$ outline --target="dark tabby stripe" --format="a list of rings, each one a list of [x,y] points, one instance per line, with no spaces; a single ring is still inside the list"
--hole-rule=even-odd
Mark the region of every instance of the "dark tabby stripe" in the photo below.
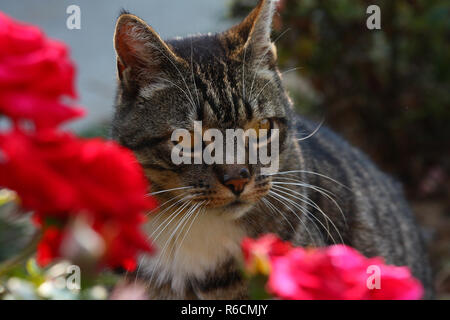
[[[234,286],[239,283],[242,282],[243,278],[241,273],[237,266],[235,259],[230,259],[214,270],[207,273],[204,279],[194,279],[190,280],[193,288],[203,293],[207,293],[218,289],[225,289]]]

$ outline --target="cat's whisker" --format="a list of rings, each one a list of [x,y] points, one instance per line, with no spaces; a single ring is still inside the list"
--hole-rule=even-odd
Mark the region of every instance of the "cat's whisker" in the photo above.
[[[187,226],[191,217],[193,217],[193,218],[186,231],[184,231],[184,234],[181,240],[177,245],[178,249],[181,249],[182,245],[188,234],[191,228],[197,217],[202,210],[202,205],[207,201],[205,200],[197,204],[191,211],[191,213],[188,218],[186,222],[185,226]],[[173,249],[174,248],[179,238],[179,236],[183,233],[184,225],[183,227],[178,234],[176,240],[175,238]],[[176,260],[176,256],[179,250],[176,250],[174,258],[174,260]],[[171,255],[172,249],[170,253],[169,252],[169,256]]]
[[[320,129],[324,123],[325,122],[325,118],[323,118],[318,125],[314,131],[305,137],[303,137],[296,140],[299,141],[303,141],[308,139],[315,135]]]
[[[300,205],[294,201],[283,196],[276,192],[272,191],[271,190],[271,194],[276,194],[277,196],[278,197],[286,201],[291,204],[302,212],[306,216],[304,217],[309,217],[310,214],[310,216],[316,220],[324,229],[335,245],[337,243],[336,241],[327,227],[314,215],[306,208]],[[306,213],[303,211],[306,211]],[[307,213],[308,213],[310,213],[309,215]]]
[[[158,207],[153,210],[149,213],[146,215],[148,216],[153,212],[157,210],[159,210],[154,216],[151,222],[150,221],[150,225],[152,225],[154,220],[157,219],[164,213],[171,208],[180,202],[190,197],[190,195],[185,193],[178,195],[173,197]],[[162,209],[163,206],[177,199],[179,199],[177,202],[174,203],[170,206],[164,209]],[[179,200],[180,197],[185,197],[182,199],[180,199]]]
[[[310,232],[302,219],[297,214],[289,205],[287,205],[278,198],[276,197],[276,193],[272,193],[271,195],[269,192],[268,196],[281,203],[292,212],[303,226],[304,226],[305,230],[313,243],[314,243],[315,246],[317,246],[317,244],[314,238]],[[274,204],[270,204],[275,208],[276,208],[279,213],[282,214],[281,211],[282,210],[277,209],[275,205]],[[317,225],[316,227],[314,223],[313,224],[316,228],[317,230]],[[285,219],[287,221],[288,221],[286,217]],[[267,200],[269,203],[271,202]]]
[[[185,187],[180,187],[168,189],[163,190],[155,192],[148,193],[147,195],[153,196],[159,194],[168,192],[178,190],[189,189],[194,187],[192,186],[183,186]]]
[[[173,231],[171,237],[170,235],[170,239],[174,238],[174,240],[169,240],[171,241],[166,244],[170,247],[170,250],[166,256],[170,258],[174,249],[179,238],[183,232],[184,227],[189,223],[189,220],[194,213],[195,213],[197,208],[201,205],[201,203],[197,203],[192,205],[189,209],[183,216],[177,226]]]
[[[315,187],[316,188],[324,192],[330,196],[330,197],[332,196],[337,197],[336,194],[329,190],[325,188],[309,184],[299,179],[288,177],[276,177],[276,179],[279,179],[284,180],[290,182],[294,182],[304,184]],[[274,179],[274,182],[285,182],[283,181],[275,181]]]
[[[163,226],[164,226],[160,232],[153,238],[153,241],[156,241],[162,233],[167,227],[174,219],[178,214],[180,212],[187,206],[192,202],[192,200],[188,200],[179,207],[166,218],[152,233],[149,237],[150,238],[152,238],[155,233]]]
[[[154,271],[158,268],[160,262],[166,254],[166,250],[170,247],[171,248],[168,254],[169,258],[171,256],[174,249],[179,238],[182,233],[183,228],[189,223],[189,219],[194,216],[188,228],[183,237],[179,246],[180,247],[191,228],[198,215],[201,210],[196,210],[199,208],[207,201],[202,201],[204,202],[198,203],[193,205],[188,208],[186,213],[183,214],[183,217],[173,229],[172,233],[165,242],[152,273],[150,279],[152,279]],[[170,246],[173,238],[177,235],[171,247]],[[207,209],[203,207],[204,211]],[[178,250],[174,253],[177,254]],[[179,228],[181,230],[178,232]]]
[[[170,206],[158,213],[152,220],[149,224],[151,226],[155,224],[162,216],[163,218],[163,213],[184,200],[189,198],[190,195],[182,194],[169,199],[157,208],[148,213],[147,215],[151,214],[154,211],[161,208],[164,205],[180,197],[184,196],[184,198],[180,199]],[[135,283],[136,283],[140,269],[141,265],[141,262],[139,262],[137,267],[135,279]],[[151,238],[154,233],[153,233],[147,238]],[[158,227],[158,228],[162,225],[163,225],[166,220]]]
[[[199,194],[192,194],[194,195],[189,195],[185,196],[181,199],[180,199],[169,207],[165,209],[161,212],[161,216],[163,215],[162,214],[178,204],[183,201],[188,200],[186,203],[183,204],[172,213],[155,229],[149,237],[150,238],[152,238],[155,233],[162,227],[164,228],[152,239],[155,243],[160,236],[164,231],[171,223],[179,213],[183,211],[183,210],[193,201],[188,199],[191,199]],[[139,273],[139,267],[138,269],[137,273],[138,271]],[[159,217],[156,218],[159,219]]]
[[[171,240],[174,234],[174,232],[172,232],[172,233],[166,240],[163,246],[163,247],[158,254],[156,264],[152,271],[150,278],[150,282],[152,282],[155,271],[158,269],[160,263],[164,257],[166,249],[168,244]],[[175,217],[182,213],[187,206],[188,208],[188,212],[191,208],[191,206],[192,200],[187,201],[183,206],[173,213],[174,217],[169,221],[164,228],[158,235],[155,239],[154,242],[158,238]],[[186,216],[184,216],[176,225],[173,230],[176,230],[179,226],[180,224]]]
[[[259,70],[259,68],[263,60],[270,51],[272,47],[268,46],[267,49],[265,49],[264,53],[260,59],[259,59],[258,63],[255,68],[255,70]],[[291,28],[288,28],[279,35],[273,42],[272,42],[274,46],[278,40],[282,38],[287,32],[291,30]],[[253,92],[253,88],[256,78],[257,73],[255,71],[254,75],[250,89],[250,100],[252,100],[252,98],[251,96]]]
[[[153,225],[156,219],[157,221],[161,215],[167,208],[165,209],[161,209],[166,205],[167,205],[171,202],[181,197],[186,194],[180,194],[182,195],[175,196],[169,199],[163,203],[146,214],[146,216],[150,216],[156,212],[157,212],[152,218],[152,220],[148,223],[151,225]]]
[[[272,184],[277,185],[277,184],[286,185],[294,185],[303,187],[308,188],[314,190],[318,192],[329,199],[337,208],[342,216],[345,224],[347,225],[347,223],[345,215],[342,209],[335,199],[326,192],[326,191],[330,192],[329,191],[323,188],[309,184],[303,182],[301,183],[284,182],[280,181],[273,181]]]
[[[259,92],[256,97],[256,98],[252,100],[252,102],[256,102],[259,97],[264,90],[269,84],[275,80],[275,78],[273,78],[267,81],[267,82]],[[283,75],[303,68],[298,67],[297,68],[293,68],[285,71],[280,74]]]
[[[261,199],[267,207],[271,210],[276,213],[279,213],[282,217],[289,225],[294,233],[295,233],[295,229],[291,223],[282,212],[267,199],[263,198],[261,198]]]
[[[192,79],[195,89],[195,91],[197,99],[197,106],[199,107],[200,105],[200,101],[198,93],[198,89],[197,88],[194,74],[193,63],[193,41],[191,37],[191,67]]]
[[[267,175],[269,176],[282,175],[286,174],[299,173],[304,173],[309,174],[316,175],[331,181],[349,190],[350,191],[352,191],[351,188],[332,178],[328,176],[317,172],[305,170],[288,170],[290,171],[285,171],[279,172],[272,174]]]
[[[161,81],[165,81],[169,83],[181,91],[186,97],[191,105],[191,106],[195,108],[195,104],[193,100],[191,100],[191,99],[187,92],[184,90],[179,86],[172,81],[168,79],[160,77],[155,77],[155,79],[159,79]]]
[[[190,195],[182,194],[183,195],[176,196],[174,197],[170,200],[165,203],[170,202],[176,199],[184,196],[184,198],[182,199],[180,199],[171,205],[160,211],[153,217],[149,223],[149,226],[152,226],[159,222],[160,218],[162,218],[163,217],[165,212],[166,212],[179,203],[187,199],[189,199]],[[161,205],[160,208],[162,207]]]
[[[242,88],[243,96],[243,101],[247,101],[244,99],[246,99],[245,82],[245,70],[246,56],[247,46],[245,46],[244,51],[244,56],[242,64],[242,84],[243,90]]]
[[[323,216],[327,225],[326,229],[317,217],[313,214],[307,209],[302,206],[301,207],[303,208],[325,228],[332,239],[334,243],[336,243],[329,230],[328,221],[329,221],[336,231],[339,236],[341,243],[345,243],[344,242],[339,230],[332,220],[332,219],[327,216],[320,208],[316,205],[312,206],[319,211]],[[304,203],[308,204],[308,202],[283,190],[277,189],[278,192],[288,196],[290,196]],[[294,204],[294,203],[299,206],[301,206],[292,200],[290,199],[285,199],[288,200]],[[294,190],[289,190],[292,191]]]
[[[294,193],[298,196],[294,196],[293,197],[314,208],[317,210],[325,217],[327,216],[319,206],[313,201],[306,196],[299,192],[298,191],[287,188],[280,185],[276,186],[277,185],[273,185],[272,188],[274,190],[278,190],[276,191],[283,192],[284,190],[284,194],[286,194],[290,196],[292,196],[291,194],[285,192],[287,191],[291,193]],[[326,218],[325,220],[327,227],[328,231],[329,230],[329,226],[328,221]],[[307,210],[312,216],[313,214],[311,213]],[[297,198],[299,197],[303,198],[301,199]]]
[[[164,57],[166,57],[175,68],[179,74],[184,83],[185,86],[189,94],[191,99],[190,100],[194,109],[196,109],[193,97],[188,86],[186,81],[183,75],[177,66],[172,60],[172,59],[165,54],[161,49],[154,45],[150,43],[149,45],[160,52]]]
[[[291,207],[292,206],[296,209],[298,209],[303,215],[305,217],[315,226],[316,230],[318,230],[320,235],[321,235],[321,233],[314,220],[310,219],[312,217],[323,227],[325,231],[329,232],[329,230],[311,213],[304,207],[296,203],[290,199],[288,199],[279,194],[275,191],[271,190],[269,193],[273,198],[282,204],[288,209],[296,215],[299,220],[299,222],[300,220],[307,231],[308,229],[304,223],[301,219]],[[308,214],[308,212],[311,216],[310,218]],[[322,240],[323,242],[323,237]]]

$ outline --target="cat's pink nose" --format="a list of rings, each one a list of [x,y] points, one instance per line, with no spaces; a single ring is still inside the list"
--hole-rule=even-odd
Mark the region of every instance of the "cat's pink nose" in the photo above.
[[[229,188],[235,195],[238,195],[242,193],[245,187],[249,181],[250,175],[248,169],[244,167],[240,167],[240,168],[229,171],[223,176],[223,184]]]
[[[250,179],[233,179],[224,183],[233,193],[237,195],[241,194],[249,180]]]

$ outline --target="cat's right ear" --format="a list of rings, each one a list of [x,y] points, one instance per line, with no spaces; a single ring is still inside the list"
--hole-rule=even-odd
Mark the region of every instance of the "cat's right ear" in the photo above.
[[[119,78],[125,86],[138,84],[144,81],[148,83],[151,79],[160,76],[163,70],[169,66],[176,64],[179,59],[155,31],[141,19],[131,14],[126,13],[120,15],[117,21],[114,39],[114,44],[117,55],[117,65]]]

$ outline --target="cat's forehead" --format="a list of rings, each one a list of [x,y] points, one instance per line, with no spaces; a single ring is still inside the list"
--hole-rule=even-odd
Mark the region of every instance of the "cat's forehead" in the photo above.
[[[167,42],[173,51],[187,63],[190,74],[185,74],[186,81],[192,84],[194,90],[199,96],[193,95],[193,101],[197,104],[196,120],[202,120],[206,123],[220,127],[240,127],[256,118],[275,116],[277,112],[273,110],[268,106],[259,109],[260,100],[264,100],[264,94],[258,95],[257,86],[261,80],[261,76],[254,70],[245,65],[243,59],[235,54],[237,44],[228,38],[213,34],[174,39]],[[271,80],[264,76],[263,83]],[[264,93],[269,92],[268,87],[266,89]]]
[[[193,35],[185,37],[178,37],[166,41],[176,55],[182,58],[189,63],[196,63],[201,65],[210,64],[214,65],[219,64],[228,59],[233,49],[233,45],[229,44],[220,34],[213,34],[209,33],[202,35]]]
[[[185,74],[186,81],[191,82],[194,90],[193,99],[197,106],[196,120],[202,120],[206,123],[229,127],[242,125],[250,120],[253,115],[249,105],[245,106],[245,101],[243,100],[241,79],[238,70],[242,62],[230,56],[231,49],[227,45],[218,35],[208,34],[209,35],[196,36],[175,39],[168,42],[174,52],[188,64],[191,74]]]

